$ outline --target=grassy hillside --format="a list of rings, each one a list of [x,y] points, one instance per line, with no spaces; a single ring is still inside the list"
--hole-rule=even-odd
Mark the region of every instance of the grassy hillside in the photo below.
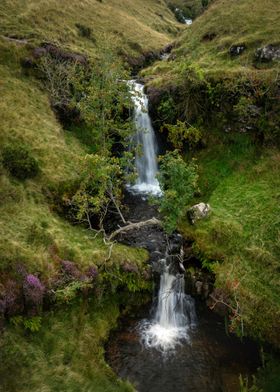
[[[196,157],[200,178],[199,182],[200,194],[196,201],[210,202],[212,212],[209,218],[192,226],[187,223],[187,219],[180,225],[185,236],[194,240],[197,254],[216,273],[217,285],[222,291],[220,300],[228,301],[237,314],[232,314],[232,328],[240,333],[247,333],[270,341],[279,347],[279,322],[280,312],[278,275],[280,250],[279,237],[280,228],[278,203],[280,186],[279,181],[279,59],[268,61],[257,61],[256,50],[267,45],[279,45],[280,27],[276,20],[280,10],[280,6],[276,1],[244,0],[215,0],[208,8],[179,38],[169,60],[155,64],[143,72],[148,81],[148,92],[154,105],[153,111],[155,124],[158,128],[165,123],[175,124],[178,118],[189,126],[193,126],[201,132],[201,143],[195,148],[185,148],[186,159]],[[234,55],[229,51],[235,46],[244,46],[244,52]]]
[[[39,164],[40,172],[34,179],[20,181],[10,176],[5,168],[1,166],[1,268],[17,261],[22,260],[32,265],[32,271],[43,271],[51,258],[47,251],[48,246],[43,244],[44,240],[39,240],[37,244],[28,242],[28,233],[34,225],[46,227],[51,242],[60,243],[59,250],[74,248],[72,238],[76,237],[78,260],[90,258],[91,251],[96,241],[87,239],[82,230],[65,222],[54,213],[46,198],[46,191],[50,186],[55,187],[59,184],[76,180],[80,170],[79,165],[87,150],[72,133],[64,130],[50,107],[49,97],[40,80],[23,72],[20,64],[23,59],[29,56],[30,50],[44,42],[51,42],[69,51],[82,52],[90,58],[94,58],[103,44],[103,40],[113,41],[116,51],[121,50],[136,56],[142,52],[162,48],[178,30],[179,26],[173,15],[164,2],[146,1],[144,7],[141,1],[110,1],[102,2],[94,0],[83,2],[74,1],[63,4],[47,1],[8,1],[1,2],[0,8],[1,32],[0,42],[1,114],[1,124],[0,143],[2,149],[9,145],[26,147]],[[98,242],[97,249],[103,248]]]
[[[1,119],[0,132],[0,311],[11,317],[14,324],[19,321],[21,325],[10,326],[5,335],[1,335],[2,359],[7,365],[1,377],[0,390],[64,390],[70,391],[95,389],[102,391],[131,390],[126,384],[119,383],[105,363],[103,356],[103,344],[111,328],[115,325],[118,314],[118,301],[106,305],[102,296],[103,291],[107,296],[119,286],[131,292],[148,289],[150,285],[143,277],[142,273],[146,268],[147,255],[145,251],[131,248],[116,244],[111,248],[103,242],[102,238],[89,231],[85,225],[73,224],[63,216],[63,212],[57,213],[57,191],[61,202],[67,192],[67,186],[78,182],[81,174],[81,162],[88,152],[97,146],[86,144],[82,126],[78,134],[62,125],[51,106],[50,96],[44,80],[34,69],[23,69],[21,65],[23,60],[30,57],[33,50],[44,42],[51,43],[68,52],[84,53],[92,66],[102,50],[113,50],[119,56],[137,56],[153,50],[158,50],[168,43],[181,28],[164,2],[150,0],[145,2],[124,0],[100,1],[95,0],[58,2],[54,1],[17,1],[7,0],[0,3],[0,88],[1,94],[0,113]],[[17,320],[17,315],[22,313],[24,298],[23,293],[26,276],[36,276],[45,285],[48,306],[54,302],[51,293],[57,283],[64,302],[84,292],[83,280],[89,268],[99,269],[98,287],[88,295],[102,299],[87,311],[83,308],[77,310],[63,309],[40,319],[33,319],[34,313]],[[25,170],[29,170],[35,160],[39,170],[27,179],[19,179],[4,163],[6,151],[23,151],[29,155],[21,163]],[[38,335],[30,333],[22,324],[27,322],[43,324]],[[137,273],[125,272],[121,265],[136,265]],[[71,350],[71,365],[65,355],[67,349]],[[18,373],[13,380],[8,374],[15,371],[15,362]],[[72,271],[63,270],[63,261]],[[73,350],[78,350],[76,360],[72,354]],[[85,317],[84,323],[78,324],[81,317]]]
[[[112,0],[100,1],[96,0],[78,1],[71,1],[59,4],[55,1],[43,1],[22,0],[17,1],[5,0],[0,5],[1,35],[24,39],[32,43],[40,41],[57,42],[76,51],[94,52],[100,38],[105,34],[107,40],[113,40],[115,48],[124,49],[134,52],[145,51],[159,48],[168,42],[172,36],[177,33],[179,26],[171,12],[163,1],[148,0],[143,3],[139,0],[132,1],[128,0]],[[90,29],[90,34],[83,32],[80,26]]]
[[[174,52],[174,60],[164,63],[158,65],[156,71],[158,76],[161,71],[165,74],[165,78],[170,73],[170,78],[182,73],[187,66],[192,65],[200,68],[206,73],[210,73],[215,74],[223,72],[246,72],[255,68],[268,69],[274,68],[279,69],[279,61],[266,64],[256,64],[255,59],[255,53],[256,49],[271,44],[279,45],[279,38],[280,28],[277,22],[277,16],[279,12],[279,4],[272,0],[266,2],[250,0],[242,0],[237,2],[232,0],[217,0],[212,2],[203,14],[195,20],[193,24],[187,28],[177,41]],[[230,56],[230,48],[235,45],[244,45],[245,49],[240,55]]]

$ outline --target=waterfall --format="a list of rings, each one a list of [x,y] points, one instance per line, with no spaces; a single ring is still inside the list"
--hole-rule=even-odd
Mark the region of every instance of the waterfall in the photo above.
[[[190,296],[185,294],[184,279],[184,274],[175,271],[182,271],[183,267],[178,268],[178,257],[177,253],[182,251],[180,240],[177,247],[174,235],[174,242],[167,247],[165,258],[159,261],[162,265],[159,293],[157,298],[155,315],[152,321],[143,321],[140,326],[141,340],[147,348],[153,347],[163,352],[169,352],[175,348],[175,346],[183,340],[189,340],[189,331],[195,324],[196,316],[195,312],[194,301]],[[134,105],[134,117],[136,132],[133,142],[134,142],[136,149],[135,163],[138,175],[135,185],[129,185],[128,187],[133,193],[161,195],[161,190],[156,176],[158,171],[157,158],[157,148],[155,135],[148,112],[148,99],[144,92],[144,86],[134,81],[129,81],[128,84],[130,88]]]
[[[163,271],[161,275],[159,292],[156,304],[156,309],[154,317],[151,321],[144,321],[140,327],[141,338],[144,345],[148,348],[155,348],[165,353],[174,350],[175,346],[183,341],[189,341],[189,332],[196,324],[196,318],[195,307],[193,298],[185,293],[184,280],[184,275],[177,273],[176,275],[169,273],[170,265],[167,267],[166,259],[162,259]]]
[[[148,99],[144,91],[144,86],[134,81],[128,81],[132,95],[132,99],[135,107],[134,112],[134,120],[136,129],[136,133],[133,141],[135,145],[136,149],[135,163],[138,176],[135,184],[129,187],[130,190],[136,193],[160,195],[161,193],[159,183],[156,177],[158,171],[157,158],[157,147],[155,135],[148,111]]]

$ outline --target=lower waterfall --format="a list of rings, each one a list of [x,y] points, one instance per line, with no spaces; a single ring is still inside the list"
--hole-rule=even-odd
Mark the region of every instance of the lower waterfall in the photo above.
[[[185,293],[184,274],[177,273],[176,275],[169,273],[170,266],[166,266],[166,260],[162,260],[163,264],[163,271],[160,278],[160,286],[158,296],[156,302],[156,309],[154,317],[151,321],[145,321],[140,325],[141,339],[145,347],[158,349],[164,352],[174,350],[175,346],[183,341],[189,341],[189,336],[188,332],[196,326],[196,317],[195,306],[193,298]]]

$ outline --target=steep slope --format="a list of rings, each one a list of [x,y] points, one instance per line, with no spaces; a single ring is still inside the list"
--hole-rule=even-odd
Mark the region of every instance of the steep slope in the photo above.
[[[85,128],[76,132],[62,124],[51,102],[50,90],[46,88],[46,74],[38,73],[38,68],[30,63],[34,49],[47,42],[58,48],[58,53],[76,54],[82,53],[88,64],[94,65],[101,52],[110,55],[111,51],[121,58],[144,56],[147,52],[158,50],[172,39],[181,28],[164,2],[150,0],[145,2],[124,0],[100,1],[95,0],[58,2],[54,1],[1,1],[0,10],[0,87],[1,93],[0,114],[1,118],[0,131],[0,284],[1,362],[7,364],[2,368],[0,390],[37,390],[43,388],[40,376],[47,379],[45,386],[48,390],[75,390],[85,388],[103,391],[132,390],[129,386],[117,380],[105,363],[103,345],[119,314],[119,303],[123,300],[114,293],[115,303],[107,297],[121,285],[120,291],[136,291],[150,289],[150,283],[144,279],[142,273],[146,268],[147,252],[115,244],[111,247],[104,243],[102,237],[90,232],[86,227],[65,219],[64,211],[59,210],[57,201],[67,203],[67,192],[80,181],[81,163],[87,153],[95,151],[96,145],[89,145]],[[44,302],[46,307],[53,306],[53,296],[61,295],[61,304],[78,303],[76,311],[71,307],[41,317],[41,313],[30,311],[26,318],[27,297],[23,293],[30,284],[38,294],[36,307],[41,309],[43,285],[46,298]],[[90,69],[83,66],[79,68],[68,59],[60,61],[46,56],[47,65],[60,65],[62,70],[75,69],[76,75],[68,83],[69,91],[78,80],[73,79],[79,72]],[[65,346],[60,346],[59,339],[65,339],[71,321],[73,337],[67,343],[68,348],[79,353],[72,364],[65,357]],[[94,310],[90,306],[91,318],[83,322],[88,300],[81,308],[80,301],[83,295],[95,298]],[[3,337],[3,314],[12,320]],[[125,263],[136,267],[137,273],[124,272]],[[89,275],[94,287],[89,289],[84,279],[88,282]],[[18,372],[14,380],[8,376],[15,371],[15,366]],[[44,357],[51,358],[52,366],[45,360],[40,361]],[[38,335],[27,336],[30,332],[39,330]],[[58,370],[57,375],[53,375],[52,365]],[[39,363],[40,371],[32,372]],[[47,330],[52,328],[52,333],[46,337]],[[40,333],[45,343],[40,345]],[[90,363],[87,370],[84,365],[85,361]],[[78,327],[73,320],[80,320]],[[60,374],[60,365],[65,368]],[[78,334],[82,327],[83,335]]]
[[[21,69],[21,61],[31,55],[30,51],[43,42],[50,42],[70,52],[82,52],[91,59],[98,55],[101,46],[112,46],[117,53],[138,56],[147,51],[158,49],[167,43],[180,27],[164,2],[148,1],[143,5],[141,1],[110,1],[102,2],[94,0],[83,2],[76,1],[59,4],[54,1],[8,1],[1,2],[0,9],[1,30],[0,45],[1,105],[1,150],[9,145],[27,147],[33,156],[39,163],[40,176],[23,182],[9,176],[7,170],[1,167],[1,251],[2,267],[10,264],[15,260],[25,260],[32,263],[35,269],[40,258],[40,265],[47,263],[48,255],[41,244],[35,252],[36,244],[28,244],[27,238],[31,225],[49,225],[48,230],[55,241],[60,237],[66,248],[68,239],[63,234],[65,223],[52,213],[52,208],[46,199],[46,191],[50,186],[55,187],[59,184],[74,181],[78,177],[80,160],[89,149],[79,142],[73,133],[65,131],[50,106],[48,92],[43,88],[41,81]],[[84,234],[69,224],[68,229],[76,233],[79,241],[84,242]]]

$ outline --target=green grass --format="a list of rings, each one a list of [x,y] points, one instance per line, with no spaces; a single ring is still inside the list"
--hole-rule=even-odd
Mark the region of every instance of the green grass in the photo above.
[[[98,303],[94,301],[82,301],[74,305],[54,310],[45,314],[42,320],[42,326],[39,332],[33,333],[28,333],[19,327],[12,326],[0,337],[1,357],[1,367],[0,372],[1,378],[0,391],[11,392],[30,392],[34,391],[65,392],[127,392],[135,390],[128,383],[118,380],[116,376],[105,362],[103,346],[108,337],[109,331],[115,327],[119,313],[117,301],[111,298]]]
[[[259,158],[253,148],[241,149],[237,152],[238,143],[232,150],[228,146],[218,145],[214,148],[199,154],[198,163],[201,169],[201,189],[202,193],[199,200],[209,202],[212,212],[209,218],[204,221],[198,222],[195,226],[183,225],[183,231],[185,236],[193,238],[205,258],[219,262],[214,265],[217,286],[231,292],[237,299],[245,326],[245,333],[267,340],[276,345],[280,345],[277,329],[280,318],[280,291],[278,275],[279,271],[280,239],[279,201],[280,197],[280,181],[279,177],[280,161],[280,156],[277,149],[263,149]],[[241,325],[236,325],[237,330]],[[233,298],[233,304],[237,304]]]
[[[44,0],[37,1],[33,0],[4,0],[0,5],[1,34],[8,36],[14,36],[27,39],[29,43],[35,43],[43,41],[52,42],[57,42],[79,52],[94,53],[101,40],[111,41],[114,47],[133,53],[159,48],[167,43],[181,27],[176,21],[173,15],[164,2],[159,2],[152,0],[146,0],[144,3],[140,0],[108,0],[104,1],[88,0],[81,2],[70,0],[65,3],[58,4],[55,0],[48,1]],[[77,23],[90,28],[92,32],[89,38],[81,36],[76,26]]]
[[[239,303],[246,333],[269,341],[279,347],[278,325],[280,320],[279,261],[280,251],[279,192],[279,151],[277,147],[278,118],[277,109],[271,102],[277,102],[276,94],[272,99],[268,93],[261,103],[262,92],[272,92],[278,77],[280,62],[276,61],[258,65],[255,60],[256,49],[271,44],[279,44],[280,28],[277,18],[280,11],[280,2],[269,0],[265,3],[261,0],[214,0],[207,10],[194,21],[177,40],[170,60],[156,63],[141,73],[146,76],[153,95],[171,96],[175,106],[166,109],[166,117],[172,109],[180,119],[199,127],[203,135],[204,147],[192,154],[196,158],[199,169],[199,183],[201,194],[196,201],[210,202],[212,213],[209,219],[200,222],[194,227],[182,222],[182,229],[186,237],[193,239],[205,258],[220,261],[215,266],[217,285],[230,292],[232,303],[236,305],[235,295]],[[257,131],[252,130],[244,134],[238,129],[240,118],[235,112],[235,106],[241,98],[250,96],[254,103],[264,109]],[[231,45],[245,44],[246,48],[240,56],[232,57],[229,52]],[[240,324],[235,326],[235,330],[240,332]],[[173,122],[173,117],[164,121]],[[265,142],[261,145],[261,134]],[[231,130],[226,133],[228,125]]]
[[[279,61],[257,66],[259,71],[255,71],[255,52],[257,48],[270,44],[279,44],[280,27],[276,20],[280,10],[279,2],[273,0],[269,0],[264,3],[262,0],[216,0],[211,3],[206,11],[196,19],[192,25],[188,27],[176,42],[176,47],[173,51],[176,57],[173,61],[157,63],[144,73],[155,78],[153,84],[160,84],[171,83],[183,77],[187,68],[194,66],[205,74],[211,75],[215,77],[228,76],[237,78],[243,73],[253,72],[256,78],[264,77],[271,72],[279,70]],[[239,56],[231,57],[229,53],[231,45],[246,44],[246,50]],[[207,40],[207,35],[213,38]]]
[[[65,5],[52,1],[17,1],[5,0],[0,7],[1,30],[0,35],[0,61],[1,97],[0,152],[7,145],[22,145],[28,148],[32,155],[39,163],[40,173],[36,178],[21,183],[12,178],[0,164],[1,200],[0,204],[1,256],[0,269],[10,268],[17,261],[24,262],[32,272],[39,272],[45,276],[54,268],[54,262],[49,251],[50,244],[56,244],[62,258],[73,258],[82,268],[90,263],[101,263],[107,256],[107,249],[100,239],[93,239],[88,232],[78,226],[74,227],[56,215],[46,201],[46,189],[66,181],[70,182],[78,178],[81,158],[89,151],[73,133],[64,131],[50,107],[49,98],[39,81],[25,74],[21,68],[19,61],[29,55],[30,48],[44,41],[54,42],[66,49],[85,53],[90,57],[95,57],[99,46],[105,44],[102,40],[114,42],[115,49],[121,48],[131,54],[137,55],[143,50],[159,49],[168,42],[180,27],[166,4],[150,0],[144,4],[139,0],[132,2],[128,0],[99,2],[94,0],[84,2],[68,1]],[[115,245],[112,258],[118,263],[126,259],[141,260],[146,259],[146,254]],[[92,31],[90,39],[80,35],[75,23],[89,27]],[[28,45],[7,40],[3,37],[15,37],[28,40]],[[30,242],[30,234],[43,232],[42,238]]]

